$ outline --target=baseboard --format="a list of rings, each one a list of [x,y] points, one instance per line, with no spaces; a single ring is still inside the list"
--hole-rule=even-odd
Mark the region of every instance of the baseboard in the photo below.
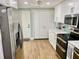
[[[54,48],[51,44],[49,41],[50,45],[55,52],[56,56],[60,59],[62,59],[60,57]]]
[[[50,45],[55,52],[57,51],[55,49],[50,42],[49,43]]]
[[[61,58],[56,51],[56,56],[60,59],[61,59]]]
[[[29,41],[31,39],[29,38],[24,38],[23,41]]]
[[[49,38],[36,38],[33,40],[49,40]]]

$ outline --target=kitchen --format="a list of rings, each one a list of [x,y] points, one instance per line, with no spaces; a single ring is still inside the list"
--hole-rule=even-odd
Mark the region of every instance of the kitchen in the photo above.
[[[78,16],[79,18],[78,14],[79,14],[78,8],[79,4],[78,6],[78,1],[76,0],[77,1],[73,0],[67,0],[69,1],[65,0],[64,2],[55,7],[55,21],[59,23],[60,23],[62,24],[58,24],[57,23],[57,27],[55,26],[56,29],[54,31],[53,29],[49,31],[49,37],[50,39],[49,40],[52,45],[57,52],[60,58],[63,59],[79,59],[79,57],[78,50],[79,52],[78,48],[79,42],[78,37],[79,39],[78,34]],[[58,28],[59,25],[61,26],[59,27]],[[62,26],[65,25],[65,27]],[[57,20],[58,18],[58,22]],[[71,19],[73,20],[70,20]],[[62,30],[59,30],[60,29]],[[55,39],[57,40],[54,40]]]
[[[9,33],[7,29],[6,31],[8,32],[10,37],[9,36],[9,41],[11,41],[11,45],[10,47],[8,46],[6,46],[10,48],[10,51],[11,49],[10,53],[8,51],[7,49],[7,52],[3,53],[1,51],[5,50],[6,52],[5,47],[3,47],[2,49],[2,44],[7,42],[4,41],[3,38],[4,37],[6,36],[3,36],[3,32],[1,32],[2,34],[2,39],[3,43],[0,41],[1,48],[0,49],[0,53],[2,53],[1,56],[0,54],[0,59],[15,59],[15,53],[16,53],[15,51],[18,46],[18,45],[22,44],[23,43],[21,39],[21,44],[18,44],[18,42],[16,43],[16,39],[18,41],[19,35],[18,37],[19,33],[20,35],[20,40],[21,38],[22,40],[21,34],[23,37],[23,41],[29,42],[27,41],[32,41],[37,40],[35,41],[42,40],[48,40],[48,41],[53,48],[57,53],[57,54],[60,59],[79,59],[79,42],[78,37],[79,39],[79,28],[78,30],[79,26],[79,3],[78,5],[79,1],[78,0],[74,1],[76,0],[63,0],[57,1],[55,0],[53,3],[52,1],[50,2],[39,0],[36,1],[36,4],[35,1],[32,1],[32,0],[28,2],[28,0],[22,0],[24,1],[18,0],[13,2],[13,0],[0,0],[0,4],[4,6],[7,6],[5,7],[10,9],[7,10],[8,13],[7,16],[8,18],[8,22],[7,22],[9,31]],[[1,12],[3,13],[7,12],[4,10],[5,8],[3,8],[3,11],[1,8]],[[44,2],[48,2],[44,4],[46,5],[42,5],[43,2]],[[29,3],[33,3],[37,5],[35,5],[31,4]],[[0,23],[0,27],[1,25],[3,23]],[[9,58],[9,54],[10,54],[12,54],[10,56]],[[7,54],[5,53],[9,53],[8,54]],[[5,44],[3,45],[5,46]],[[17,46],[15,45],[17,44]],[[8,23],[9,22],[9,25]]]

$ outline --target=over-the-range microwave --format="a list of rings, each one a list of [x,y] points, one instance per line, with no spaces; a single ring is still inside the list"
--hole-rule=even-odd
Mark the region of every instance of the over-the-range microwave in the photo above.
[[[73,14],[71,15],[66,15],[65,18],[64,23],[70,25],[72,25],[78,28],[79,28],[79,14]]]

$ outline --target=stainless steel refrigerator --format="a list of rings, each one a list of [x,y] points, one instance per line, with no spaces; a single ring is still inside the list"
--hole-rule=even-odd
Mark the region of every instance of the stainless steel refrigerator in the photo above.
[[[11,44],[10,40],[10,36],[9,27],[8,18],[7,7],[3,6],[0,5],[0,23],[1,31],[2,39],[2,43],[3,51],[4,59],[12,59]],[[0,53],[0,55],[1,55],[1,54]]]
[[[3,47],[2,43],[2,39],[1,28],[0,31],[0,59],[4,59]]]

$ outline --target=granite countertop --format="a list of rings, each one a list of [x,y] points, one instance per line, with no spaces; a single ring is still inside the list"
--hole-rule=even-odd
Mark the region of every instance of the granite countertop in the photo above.
[[[79,40],[77,41],[68,41],[68,43],[79,49]]]

